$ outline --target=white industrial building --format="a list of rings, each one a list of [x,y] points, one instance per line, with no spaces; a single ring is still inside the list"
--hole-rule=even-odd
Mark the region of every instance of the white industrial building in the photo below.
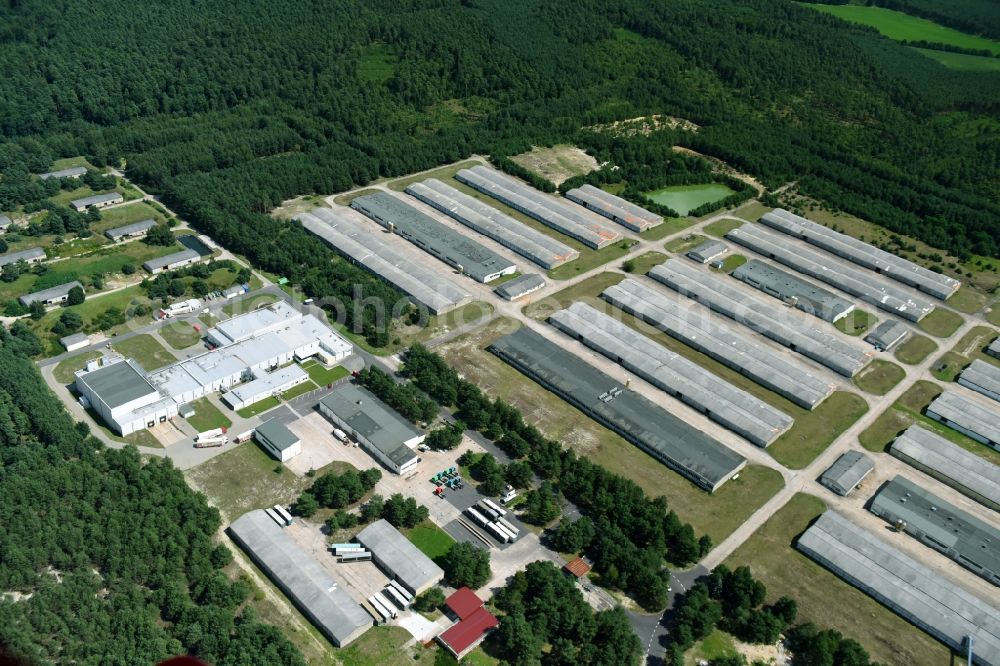
[[[269,453],[282,463],[301,453],[301,440],[285,426],[275,419],[271,419],[254,429],[254,437],[265,449]]]
[[[267,373],[256,379],[236,386],[221,396],[222,400],[234,410],[242,409],[255,403],[290,389],[309,380],[308,374],[298,365],[289,365],[289,366]]]
[[[211,393],[228,389],[250,380],[249,387],[232,399],[236,402],[268,387],[278,391],[306,380],[281,366],[315,356],[327,364],[339,362],[352,353],[352,345],[310,314],[302,314],[283,301],[228,320],[207,332],[207,336],[217,347],[200,355],[172,364],[149,374],[131,360],[101,359],[93,362],[85,369],[77,372],[76,387],[85,406],[91,406],[112,429],[123,435],[155,425],[177,415],[179,406]]]

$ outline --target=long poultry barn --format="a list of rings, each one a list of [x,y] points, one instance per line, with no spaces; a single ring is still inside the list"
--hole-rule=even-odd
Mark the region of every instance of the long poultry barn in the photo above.
[[[995,449],[1000,450],[1000,405],[962,389],[948,388],[927,407],[926,415]]]
[[[729,367],[805,409],[813,410],[834,392],[835,385],[821,377],[805,364],[792,356],[756,343],[744,331],[719,318],[706,313],[693,312],[689,305],[678,303],[677,298],[629,278],[603,291],[602,297],[611,304]]]
[[[934,309],[934,304],[927,299],[912,295],[896,283],[873,272],[855,268],[826,253],[812,249],[804,244],[777,233],[768,231],[758,224],[748,223],[727,233],[726,238],[764,256],[774,260],[799,272],[817,279],[856,297],[878,308],[917,323]]]
[[[660,389],[690,405],[710,418],[756,445],[766,447],[793,425],[793,418],[702,368],[589,305],[578,301],[565,309],[554,313],[548,320],[556,327],[628,369]]]
[[[590,184],[584,184],[577,188],[571,189],[565,193],[566,198],[590,210],[616,222],[635,232],[642,232],[652,228],[662,223],[663,218],[623,198],[611,194]]]
[[[733,284],[704,271],[699,270],[678,259],[671,259],[651,270],[648,275],[655,280],[685,295],[775,341],[847,377],[852,377],[873,359],[873,352],[854,346],[836,335],[814,327],[809,320],[790,317],[787,309],[768,303],[747,290],[739,289]]]

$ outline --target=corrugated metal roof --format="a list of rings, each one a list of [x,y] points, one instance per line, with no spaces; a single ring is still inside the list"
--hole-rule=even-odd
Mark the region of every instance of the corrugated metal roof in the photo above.
[[[662,223],[663,218],[623,198],[611,194],[599,188],[589,184],[583,184],[578,188],[574,188],[565,193],[565,197],[634,231],[639,232],[645,231]]]
[[[381,519],[364,528],[354,539],[371,552],[374,559],[402,584],[410,590],[415,591],[440,581],[443,577],[443,570],[421,551],[386,520]]]
[[[495,291],[500,296],[509,300],[513,300],[524,296],[545,286],[545,280],[539,274],[526,274],[509,281],[497,287]]]
[[[199,258],[201,256],[199,253],[189,249],[185,249],[165,256],[148,260],[143,265],[146,270],[151,271],[161,268],[165,268],[177,263]]]
[[[879,324],[869,335],[865,337],[865,341],[878,347],[884,350],[889,349],[903,339],[909,332],[908,326],[897,320],[888,320]]]
[[[83,285],[78,281],[75,280],[67,283],[21,296],[19,299],[21,303],[27,306],[36,301],[45,302],[52,299],[60,298],[68,294],[73,288],[79,287],[83,290]]]
[[[32,248],[0,255],[0,267],[12,263],[16,263],[19,261],[46,257],[45,251],[39,247]]]
[[[119,202],[124,200],[122,194],[117,192],[97,194],[70,201],[70,205],[76,208],[80,208],[103,203]]]
[[[685,254],[686,256],[700,263],[706,263],[728,252],[729,248],[726,244],[721,241],[712,239],[705,241]]]
[[[134,365],[134,361],[126,360],[108,362],[104,365],[90,372],[86,372],[78,376],[77,380],[82,382],[90,387],[91,391],[107,404],[109,409],[113,409],[149,394],[158,393],[156,389],[148,380],[145,373]]]
[[[157,224],[156,220],[152,219],[146,219],[122,226],[109,229],[105,231],[105,235],[113,240],[122,237],[149,230]]]
[[[732,271],[731,276],[774,297],[793,304],[796,308],[830,322],[835,321],[855,309],[854,304],[793,274],[756,259],[753,259]]]
[[[1000,367],[981,359],[975,359],[961,374],[958,379],[959,383],[988,397],[1000,401]]]
[[[421,430],[415,427],[375,395],[363,387],[349,383],[344,383],[337,386],[320,401],[321,405],[335,414],[351,428],[366,438],[380,451],[395,463],[401,466],[415,458],[415,453],[404,443],[423,434]]]
[[[974,397],[975,394],[966,395],[953,388],[946,390],[931,403],[927,409],[928,415],[932,416],[936,415],[991,442],[1000,443],[1000,407],[995,407],[996,403]]]
[[[838,458],[820,477],[820,483],[830,488],[841,495],[848,495],[874,468],[874,463],[869,457],[858,451],[847,451]]]

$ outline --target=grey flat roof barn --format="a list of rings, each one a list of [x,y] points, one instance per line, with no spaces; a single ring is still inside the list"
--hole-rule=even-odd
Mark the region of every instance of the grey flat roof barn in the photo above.
[[[627,390],[612,378],[550,340],[527,328],[522,328],[490,344],[489,350],[509,364],[606,427],[612,430],[701,487],[711,491],[716,490],[747,464],[745,459],[708,435],[696,429],[635,392]]]
[[[755,292],[737,288],[734,283],[693,266],[679,259],[670,259],[648,271],[650,277],[769,338],[847,377],[851,377],[872,360],[873,352],[856,346],[833,333],[813,326],[805,317],[800,321],[788,316],[787,310],[757,297]]]
[[[228,531],[233,538],[292,601],[307,618],[337,647],[345,647],[373,626],[372,617],[341,588],[316,560],[295,543],[289,535],[262,510],[254,510],[243,515],[229,526]]]
[[[1000,401],[1000,366],[976,358],[969,366],[962,371],[958,379],[958,383],[996,401]]]
[[[1000,358],[1000,337],[991,343],[987,349],[986,353],[996,358]]]
[[[70,347],[84,343],[89,344],[89,336],[85,333],[79,332],[60,338],[60,342],[68,351]]]
[[[898,256],[877,248],[870,244],[833,230],[783,209],[776,209],[763,215],[760,221],[764,224],[809,243],[850,261],[943,300],[954,294],[961,285],[960,281],[930,270]]]
[[[845,497],[856,488],[866,476],[874,470],[874,464],[870,457],[858,451],[851,450],[844,453],[822,474],[819,480],[821,484],[838,494]]]
[[[932,548],[941,552],[973,572],[995,585],[1000,586],[1000,530],[956,507],[939,497],[923,489],[904,477],[898,475],[883,486],[872,500],[868,510],[894,525],[901,526],[902,530]]]
[[[829,322],[835,322],[856,309],[854,304],[793,274],[754,258],[746,263],[732,271],[731,276],[807,313]]]
[[[444,571],[386,520],[381,519],[368,526],[356,535],[355,540],[372,553],[373,561],[389,575],[393,577],[416,596],[420,594],[436,584],[443,578]]]
[[[431,178],[419,183],[413,183],[406,188],[406,192],[466,226],[496,241],[546,269],[554,268],[579,257],[579,252],[565,244],[503,213],[489,205],[436,179]]]
[[[290,431],[286,426],[276,419],[272,418],[255,428],[255,435],[261,437],[278,451],[282,451],[291,447],[300,441],[300,438]]]
[[[926,411],[927,416],[943,423],[983,443],[1000,450],[1000,406],[972,394],[966,394],[953,388],[947,389],[930,404]]]
[[[156,220],[152,219],[147,219],[106,230],[105,235],[110,239],[116,241],[124,237],[129,237],[146,232],[157,224]]]
[[[151,393],[156,393],[157,389],[150,383],[145,373],[136,366],[132,360],[127,359],[120,361],[106,364],[96,370],[77,376],[76,381],[81,382],[89,387],[94,395],[98,396],[110,409],[114,409]]]
[[[152,272],[163,269],[166,269],[174,265],[194,261],[202,256],[197,252],[189,249],[185,249],[165,256],[152,259],[144,262],[143,266],[147,271]]]
[[[1000,666],[1000,610],[981,598],[945,580],[935,571],[921,564],[895,547],[832,510],[827,510],[797,539],[796,548],[840,577],[958,652],[964,652],[965,638],[970,635],[974,640],[975,663],[981,666]]]
[[[395,249],[383,233],[373,233],[365,231],[342,210],[338,211],[324,208],[315,208],[309,213],[300,214],[295,217],[307,230],[316,235],[332,248],[355,263],[388,282],[410,297],[413,302],[427,308],[432,314],[441,314],[469,302],[471,295],[452,281],[429,268],[421,266]]]
[[[36,301],[46,304],[57,301],[66,299],[70,291],[77,286],[83,289],[83,285],[78,281],[73,281],[67,283],[27,294],[19,297],[19,301],[25,306],[29,306]]]
[[[477,242],[457,232],[398,198],[382,191],[358,197],[351,201],[351,207],[412,242],[422,249],[480,282],[486,283],[516,270],[515,264]]]
[[[878,325],[870,334],[865,337],[865,341],[871,344],[877,349],[881,351],[887,351],[893,348],[909,335],[909,330],[907,326],[898,320],[886,320]]]
[[[609,193],[590,184],[584,184],[579,187],[571,189],[564,194],[566,198],[618,223],[633,231],[641,232],[663,223],[663,218],[625,199]]]
[[[0,215],[0,230],[6,230],[13,223],[10,217],[6,215]]]
[[[855,268],[828,254],[811,248],[803,243],[766,229],[758,224],[748,223],[727,233],[726,238],[780,263],[837,288],[879,308],[911,321],[919,321],[935,307],[931,301],[912,295],[893,281],[866,270]]]
[[[4,254],[0,256],[0,267],[23,260],[29,262],[36,262],[42,260],[46,257],[45,251],[41,248],[35,247],[24,250]]]
[[[912,425],[891,444],[889,450],[891,454],[959,491],[974,500],[1000,513],[1000,467],[968,451],[937,434],[918,425]]]
[[[687,257],[701,264],[706,264],[720,257],[729,251],[728,245],[721,241],[712,239],[705,241],[686,253]]]
[[[545,286],[545,280],[539,274],[525,274],[502,284],[495,289],[495,293],[508,300],[514,300],[525,296]]]
[[[766,447],[793,425],[793,418],[733,385],[586,303],[577,302],[549,317],[550,323],[654,385],[705,414],[710,418],[759,446]]]
[[[97,194],[70,201],[70,206],[79,211],[94,206],[104,206],[122,202],[124,201],[123,194],[116,192],[108,192],[110,193]]]
[[[622,235],[618,230],[603,222],[600,218],[573,205],[548,196],[514,178],[490,168],[481,165],[458,171],[455,176],[457,180],[564,234],[576,239],[594,249],[599,249],[622,239]]]
[[[360,386],[349,383],[342,383],[333,388],[331,392],[320,401],[320,411],[337,417],[351,431],[356,432],[393,464],[400,468],[409,465],[416,457],[408,443],[420,438],[424,433],[406,420],[393,409],[368,390]]]
[[[39,179],[46,180],[50,178],[59,178],[72,177],[77,178],[85,174],[87,171],[86,167],[78,166],[39,174]]]
[[[678,302],[681,297],[654,289],[634,279],[628,278],[618,284],[607,288],[601,295],[605,300],[697,350],[736,370],[763,386],[807,409],[814,409],[834,391],[835,384],[822,378],[803,362],[755,341],[741,329],[707,312],[698,312],[685,303]]]

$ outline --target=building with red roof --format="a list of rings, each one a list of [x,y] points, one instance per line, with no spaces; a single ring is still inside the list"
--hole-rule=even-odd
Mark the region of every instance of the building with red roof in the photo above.
[[[483,602],[469,587],[462,587],[445,600],[445,604],[449,611],[459,620],[463,620],[470,615],[483,606]]]
[[[500,625],[497,618],[483,607],[479,607],[468,616],[455,624],[437,637],[438,642],[453,655],[456,659],[460,660],[481,643],[488,633]]]
[[[587,574],[591,569],[590,565],[580,557],[577,557],[564,565],[564,569],[576,578],[581,578]]]

